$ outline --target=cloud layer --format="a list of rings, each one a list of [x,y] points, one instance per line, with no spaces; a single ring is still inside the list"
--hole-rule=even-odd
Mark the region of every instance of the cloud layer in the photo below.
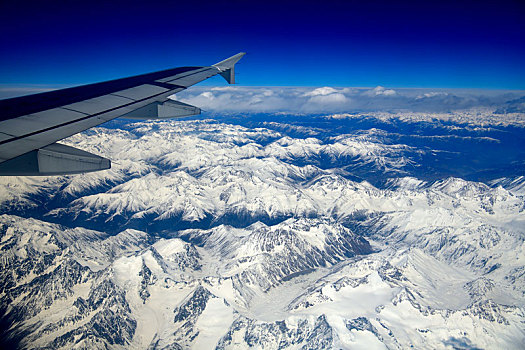
[[[207,111],[218,112],[256,112],[322,113],[365,111],[395,111],[404,110],[409,111],[442,112],[475,108],[491,108],[495,110],[509,110],[509,105],[525,96],[525,92],[517,91],[461,90],[427,89],[395,89],[378,86],[373,88],[297,87],[249,87],[227,86],[225,87],[193,87],[176,95],[176,99],[198,106]],[[513,105],[512,112],[525,112],[525,108],[517,108]]]
[[[525,113],[525,91],[509,90],[426,89],[416,88],[390,88],[379,86],[372,88],[344,87],[261,87],[227,86],[216,87],[206,86],[194,86],[177,94],[173,98],[196,106],[208,112],[251,113],[280,112],[298,114],[328,113],[377,112],[397,112],[401,111],[418,112],[447,112],[477,108],[489,109],[497,114],[514,113]],[[0,85],[0,99],[54,90],[60,87],[38,85],[30,86],[14,86]]]

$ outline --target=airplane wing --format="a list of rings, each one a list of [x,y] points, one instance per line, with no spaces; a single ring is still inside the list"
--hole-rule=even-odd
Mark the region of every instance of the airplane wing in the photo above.
[[[109,169],[111,165],[111,160],[56,142],[65,138],[118,117],[138,119],[161,119],[201,114],[199,108],[180,102],[168,99],[168,97],[206,79],[219,74],[225,78],[228,83],[234,83],[234,66],[246,53],[240,53],[209,67],[182,67],[109,81],[3,100],[0,100],[0,175],[53,175],[74,174]]]

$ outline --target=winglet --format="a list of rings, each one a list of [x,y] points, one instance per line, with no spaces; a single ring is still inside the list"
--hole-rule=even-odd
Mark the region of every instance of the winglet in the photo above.
[[[221,71],[220,74],[229,84],[235,84],[235,78],[234,67],[237,62],[246,54],[244,51],[233,56],[215,64],[213,66],[217,68]]]

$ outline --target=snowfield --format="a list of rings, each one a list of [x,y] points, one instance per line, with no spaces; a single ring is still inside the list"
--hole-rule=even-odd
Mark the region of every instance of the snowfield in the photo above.
[[[0,177],[0,298],[3,344],[25,348],[196,349],[393,349],[416,348],[522,349],[525,339],[525,185],[523,151],[515,148],[525,143],[521,124],[498,122],[487,111],[465,113],[459,121],[446,114],[410,113],[366,115],[298,116],[234,116],[199,120],[131,123],[118,121],[69,138],[63,142],[113,159],[111,171],[64,177]]]

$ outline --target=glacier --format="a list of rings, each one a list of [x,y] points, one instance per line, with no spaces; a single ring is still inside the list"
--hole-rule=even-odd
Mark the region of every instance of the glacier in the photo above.
[[[67,144],[113,159],[111,171],[60,177],[0,177],[0,327],[2,347],[41,349],[99,348],[122,349],[313,349],[496,348],[521,349],[525,341],[525,142],[523,117],[499,115],[495,109],[448,113],[384,112],[299,115],[280,113],[229,114],[212,112],[198,119],[154,122],[114,121],[64,140]]]

